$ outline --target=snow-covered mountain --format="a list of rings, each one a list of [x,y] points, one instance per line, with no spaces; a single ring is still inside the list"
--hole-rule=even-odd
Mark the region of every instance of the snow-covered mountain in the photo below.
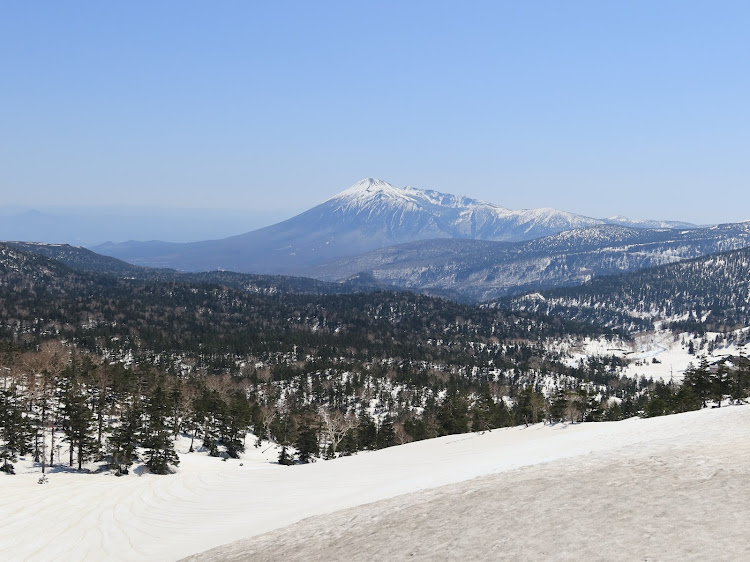
[[[402,189],[377,179],[368,178],[357,183],[326,202],[335,216],[360,219],[362,225],[372,225],[376,227],[387,224],[390,233],[401,241],[434,238],[463,238],[500,241],[516,241],[532,239],[569,229],[590,226],[604,223],[599,220],[549,208],[526,210],[510,210],[495,204],[466,197],[419,189],[409,186]]]
[[[475,301],[487,300],[506,295],[560,286],[577,285],[593,278],[667,264],[696,257],[750,246],[750,224],[740,223],[695,229],[639,229],[614,225],[603,225],[571,230],[524,242],[499,242],[475,240],[431,240],[414,242],[376,250],[354,257],[335,259],[302,271],[304,275],[328,281],[341,281],[362,274],[375,281],[404,289],[422,291]]]
[[[137,264],[193,271],[219,269],[257,273],[290,273],[337,258],[352,256],[398,244],[431,239],[465,239],[495,241],[525,241],[569,230],[606,224],[614,220],[596,219],[553,209],[510,210],[495,204],[469,198],[411,187],[399,188],[380,180],[369,178],[357,183],[321,204],[295,217],[268,227],[225,239],[183,244],[156,242],[133,242],[99,245],[95,251]],[[631,224],[625,219],[617,219],[617,224],[636,227],[645,225]]]

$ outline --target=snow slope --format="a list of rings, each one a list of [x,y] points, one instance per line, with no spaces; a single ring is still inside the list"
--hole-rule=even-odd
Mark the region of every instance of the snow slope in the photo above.
[[[521,475],[532,467],[562,461],[596,467],[598,462],[631,462],[634,451],[653,451],[662,455],[670,447],[698,445],[708,461],[725,446],[710,447],[723,442],[738,460],[733,470],[743,471],[745,479],[750,468],[750,407],[731,407],[652,419],[593,424],[517,427],[482,433],[450,436],[310,465],[286,467],[270,463],[275,451],[251,448],[241,461],[224,461],[199,454],[184,454],[178,473],[170,476],[134,475],[121,478],[106,474],[53,473],[46,485],[37,484],[38,473],[28,469],[15,476],[0,475],[0,508],[5,517],[0,530],[0,550],[5,560],[173,560],[228,543],[266,533],[308,518],[488,475],[513,472]],[[725,498],[713,498],[695,509],[721,510]],[[565,464],[560,484],[575,476],[575,469]],[[512,526],[514,522],[499,515],[494,526]],[[552,487],[558,484],[554,469],[544,480]],[[611,490],[606,486],[596,491],[604,498]],[[453,518],[453,525],[463,529],[461,517]],[[739,521],[748,524],[747,511],[743,512]],[[576,511],[565,515],[574,521]],[[431,498],[440,498],[439,490]]]
[[[577,365],[581,360],[586,361],[589,357],[614,356],[628,359],[628,364],[622,369],[622,374],[632,378],[644,377],[665,382],[681,382],[689,365],[698,366],[704,358],[710,363],[741,354],[746,357],[750,354],[750,341],[741,345],[723,342],[710,351],[705,348],[705,343],[725,334],[709,332],[700,337],[687,333],[676,334],[669,330],[659,329],[653,331],[634,334],[633,341],[610,341],[605,338],[588,338],[575,342],[564,340],[554,348],[568,356],[568,364],[572,367]],[[741,341],[745,341],[749,329],[742,329],[734,332]],[[690,341],[694,344],[696,354],[689,354]]]
[[[673,443],[665,435],[644,435],[643,441],[612,451],[593,450],[589,453],[411,494],[310,519],[280,530],[193,556],[189,560],[214,561],[333,560],[337,561],[408,560],[631,560],[750,560],[748,484],[750,473],[750,449],[747,425],[727,422],[739,412],[726,412],[702,412],[676,418],[679,425]],[[644,421],[632,421],[632,429],[661,430]],[[691,429],[699,429],[693,437],[682,433]]]

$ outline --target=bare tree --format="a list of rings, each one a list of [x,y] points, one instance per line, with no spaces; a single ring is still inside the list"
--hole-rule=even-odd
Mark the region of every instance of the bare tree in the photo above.
[[[358,421],[356,417],[350,414],[345,414],[338,410],[329,412],[321,407],[320,414],[323,424],[321,431],[325,438],[324,449],[327,450],[329,446],[331,447],[332,455],[335,456],[337,448],[348,432],[358,426]]]
[[[35,462],[41,462],[43,474],[46,467],[46,429],[50,426],[51,442],[50,466],[54,464],[54,447],[56,418],[59,413],[59,405],[55,403],[56,381],[61,372],[66,368],[70,361],[69,351],[60,341],[48,341],[41,344],[37,351],[26,353],[23,358],[23,364],[27,372],[27,385],[33,400],[39,411],[37,430],[35,434]]]

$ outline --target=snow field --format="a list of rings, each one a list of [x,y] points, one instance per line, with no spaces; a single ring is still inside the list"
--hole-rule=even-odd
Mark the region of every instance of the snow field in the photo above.
[[[723,412],[706,410],[699,416],[672,416],[684,425],[673,439],[664,435],[629,446],[568,457],[393,498],[305,520],[283,529],[222,547],[188,558],[205,562],[222,561],[329,560],[337,561],[454,560],[628,560],[730,560],[750,560],[748,480],[750,476],[750,443],[747,423],[750,417],[739,408],[722,408]],[[661,431],[650,423],[647,429]]]
[[[182,454],[178,473],[169,476],[133,475],[119,478],[109,474],[52,473],[47,484],[37,484],[39,473],[28,469],[14,476],[0,475],[0,508],[6,517],[0,531],[0,549],[5,560],[174,560],[231,542],[256,536],[308,518],[479,477],[569,459],[587,459],[592,453],[607,458],[632,451],[699,440],[732,439],[746,447],[750,444],[750,407],[731,407],[650,419],[590,424],[517,427],[482,433],[454,435],[328,461],[290,467],[274,464],[275,450],[249,448],[243,459],[224,461],[200,453]],[[187,440],[177,444],[182,453],[187,447]]]
[[[569,364],[574,367],[582,358],[585,362],[589,357],[616,355],[627,359],[629,363],[622,371],[623,375],[633,378],[645,377],[668,382],[672,379],[676,382],[681,382],[685,371],[691,363],[697,367],[704,356],[710,363],[731,355],[736,355],[741,351],[744,356],[750,355],[750,342],[740,347],[734,344],[717,346],[711,354],[705,349],[698,349],[699,341],[713,340],[721,334],[708,332],[704,338],[695,338],[689,333],[676,334],[666,330],[635,334],[633,343],[616,340],[611,342],[603,338],[592,339],[588,337],[573,347],[566,343],[559,344],[558,348],[569,354]],[[690,354],[687,347],[692,340],[696,348],[695,354]]]

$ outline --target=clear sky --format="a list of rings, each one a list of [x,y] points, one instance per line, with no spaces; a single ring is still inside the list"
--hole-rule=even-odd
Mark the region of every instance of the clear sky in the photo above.
[[[512,208],[553,207],[597,217],[622,214],[635,218],[669,218],[704,223],[750,220],[750,2],[667,0],[516,1],[274,2],[223,1],[4,2],[0,12],[0,204],[142,205],[302,211],[365,177],[481,198]]]

